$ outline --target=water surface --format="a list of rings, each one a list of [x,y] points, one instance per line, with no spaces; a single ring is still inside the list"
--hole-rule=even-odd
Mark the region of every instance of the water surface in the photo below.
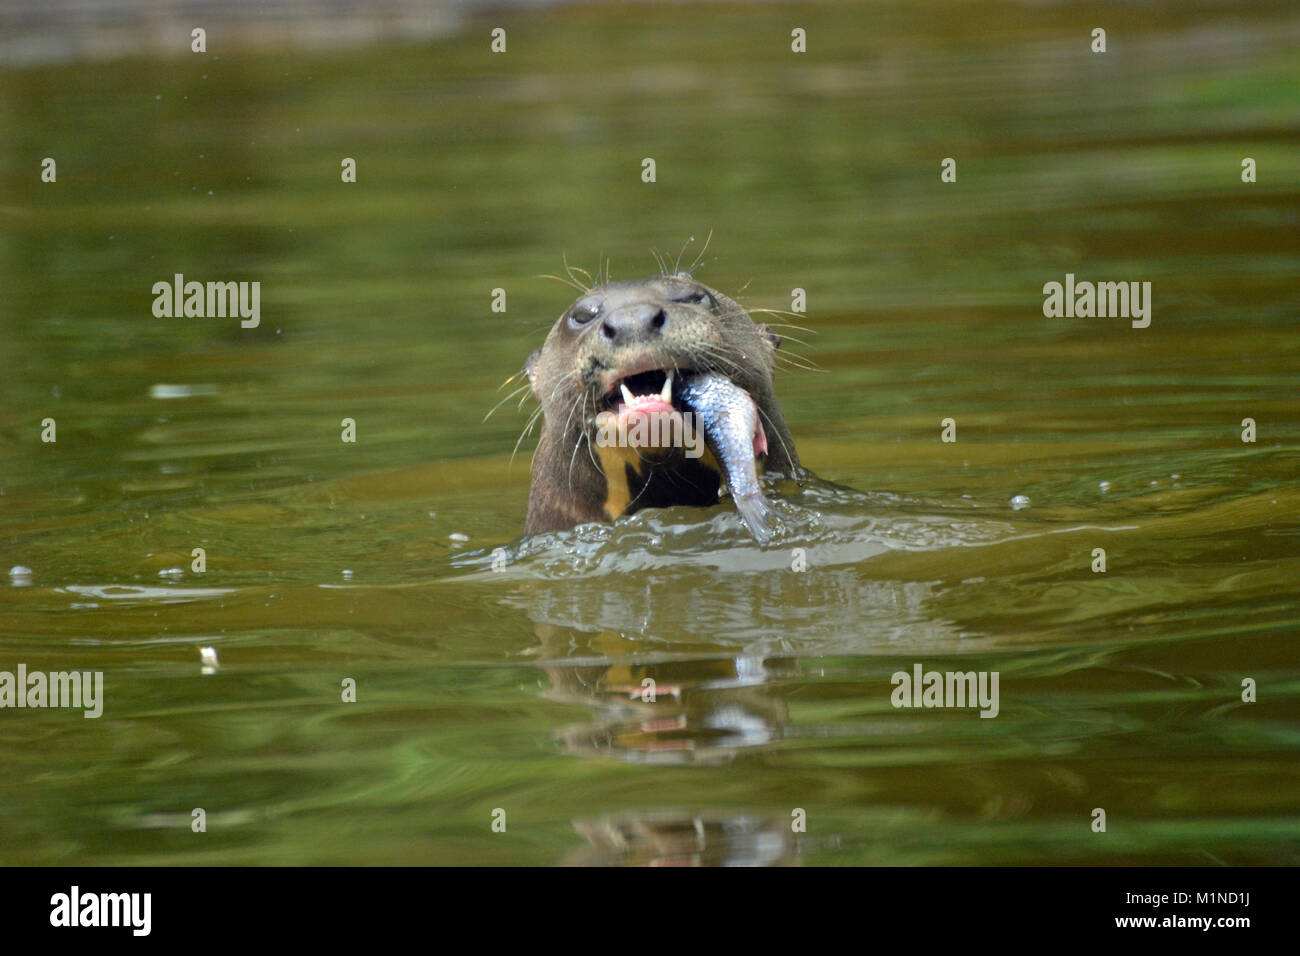
[[[512,18],[509,56],[487,55],[485,21],[444,42],[341,53],[244,53],[0,71],[0,564],[32,569],[0,589],[0,669],[103,670],[108,701],[98,721],[67,711],[0,711],[0,862],[13,864],[578,863],[1295,863],[1300,857],[1300,673],[1295,646],[1300,589],[1296,310],[1300,19],[1292,4],[1088,6],[962,5],[690,8],[582,8]],[[625,278],[655,270],[651,249],[693,260],[712,233],[698,276],[756,308],[788,309],[794,287],[809,299],[776,386],[804,462],[829,483],[773,488],[792,520],[776,547],[756,549],[730,507],[645,513],[619,525],[521,541],[532,437],[510,454],[532,408],[490,410],[572,293],[544,275],[572,263]],[[1065,277],[1152,282],[1153,322],[1044,318],[1041,286]],[[174,276],[262,283],[262,321],[154,318],[151,285]],[[891,675],[924,668],[1000,673],[1000,714],[893,708]],[[1089,54],[1085,37],[1103,12],[1111,43],[1104,57]],[[809,29],[810,53],[789,53],[791,24]],[[58,158],[57,184],[38,182],[43,156]],[[939,160],[957,158],[958,182],[939,183]],[[340,183],[341,158],[357,158],[358,183]],[[201,674],[202,646],[217,649],[219,672]],[[642,157],[657,158],[658,183],[640,182]],[[1241,157],[1257,160],[1258,183],[1240,182]],[[40,442],[42,419],[57,420],[57,444]],[[207,833],[190,832],[194,807],[207,810]],[[508,312],[490,311],[493,289],[507,289]],[[357,422],[357,443],[340,441],[342,418]]]

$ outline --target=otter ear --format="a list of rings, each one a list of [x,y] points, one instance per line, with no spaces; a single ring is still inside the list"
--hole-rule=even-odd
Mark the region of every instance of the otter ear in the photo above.
[[[781,336],[776,333],[766,324],[758,324],[759,331],[767,342],[768,341],[774,350],[778,350],[782,342]]]
[[[537,348],[529,355],[524,364],[523,370],[529,381],[530,385],[536,394],[538,387],[536,377],[538,363],[542,352],[542,348]]]

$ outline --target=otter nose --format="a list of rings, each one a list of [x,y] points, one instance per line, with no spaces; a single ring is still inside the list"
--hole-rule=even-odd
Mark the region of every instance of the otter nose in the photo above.
[[[620,345],[660,335],[667,321],[666,313],[661,306],[650,303],[643,303],[623,307],[612,312],[603,320],[600,331],[603,338],[611,344]]]

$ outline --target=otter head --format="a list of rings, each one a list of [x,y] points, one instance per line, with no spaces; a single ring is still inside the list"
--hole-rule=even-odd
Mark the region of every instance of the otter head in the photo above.
[[[749,394],[759,411],[754,444],[755,457],[769,469],[793,474],[798,466],[791,440],[773,395],[772,376],[779,339],[767,326],[756,324],[737,302],[683,273],[629,281],[609,281],[586,292],[558,319],[542,347],[531,353],[524,370],[543,411],[543,431],[534,462],[527,531],[556,530],[587,521],[610,520],[643,507],[716,503],[722,470],[683,416],[686,411],[673,390],[696,375],[709,374],[726,378]]]

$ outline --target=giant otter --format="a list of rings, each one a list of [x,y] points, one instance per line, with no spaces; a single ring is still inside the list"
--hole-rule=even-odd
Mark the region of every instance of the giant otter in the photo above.
[[[626,281],[607,281],[583,293],[553,326],[543,346],[531,353],[523,369],[541,406],[543,426],[534,461],[525,532],[563,530],[585,522],[606,522],[646,507],[716,504],[724,476],[733,489],[745,480],[738,466],[710,440],[708,449],[685,447],[682,442],[632,447],[607,440],[608,434],[626,435],[629,424],[645,418],[679,425],[688,409],[681,398],[691,384],[719,383],[744,399],[753,436],[752,459],[746,443],[743,466],[752,480],[755,465],[768,472],[798,478],[802,472],[793,442],[773,393],[772,375],[780,339],[767,325],[756,324],[737,302],[683,273]]]

